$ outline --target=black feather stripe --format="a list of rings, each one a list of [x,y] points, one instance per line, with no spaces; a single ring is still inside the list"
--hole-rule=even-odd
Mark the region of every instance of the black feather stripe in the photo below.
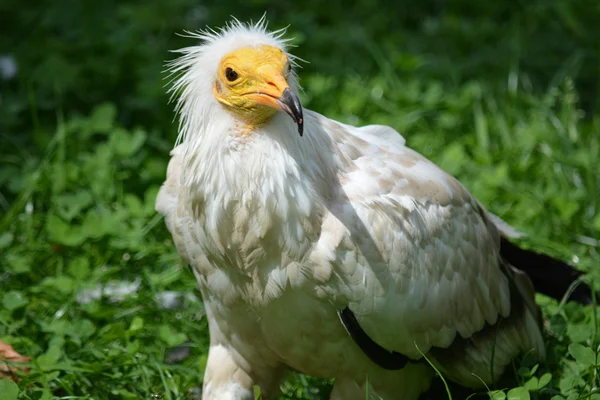
[[[549,256],[532,251],[523,249],[510,242],[502,236],[500,253],[503,259],[507,261],[512,266],[524,272],[530,277],[536,291],[547,295],[556,299],[561,300],[570,289],[572,284],[581,277],[581,273],[568,264]],[[592,303],[592,291],[586,284],[580,283],[570,294],[570,299],[585,305]]]
[[[375,363],[384,369],[389,370],[398,370],[404,368],[409,361],[411,361],[408,357],[400,353],[392,351],[391,352],[382,347],[372,340],[360,326],[355,316],[350,309],[347,307],[338,312],[339,317],[346,330],[365,355]]]

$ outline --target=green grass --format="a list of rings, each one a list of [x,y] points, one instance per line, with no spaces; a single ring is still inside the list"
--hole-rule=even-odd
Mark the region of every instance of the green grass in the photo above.
[[[520,244],[567,260],[589,273],[590,281],[600,283],[600,118],[596,114],[599,100],[598,5],[583,0],[514,2],[425,1],[422,5],[360,2],[352,10],[338,2],[268,5],[261,1],[226,6],[210,1],[201,6],[190,0],[115,3],[111,12],[92,4],[73,8],[68,1],[24,8],[10,2],[0,5],[0,36],[8,38],[0,53],[13,55],[20,67],[17,76],[0,84],[0,338],[33,359],[30,373],[17,384],[23,399],[190,399],[198,395],[207,353],[208,331],[193,275],[180,260],[161,219],[153,212],[154,198],[165,173],[168,154],[176,135],[171,106],[166,104],[161,71],[169,50],[189,43],[173,33],[222,23],[232,13],[242,19],[258,18],[266,8],[274,29],[291,23],[289,35],[297,37],[297,55],[309,61],[301,72],[304,105],[328,116],[352,124],[389,124],[404,134],[409,144],[459,178],[487,208],[527,234]],[[538,366],[527,354],[517,361],[499,384],[470,398],[506,399],[598,399],[598,323],[595,308],[557,302],[539,295],[547,327],[548,361]],[[282,385],[285,399],[326,399],[332,383],[294,374]],[[437,378],[429,399],[448,398],[443,381]],[[473,393],[449,383],[453,399],[469,398]],[[177,304],[165,309],[165,292],[177,292]],[[0,379],[0,400],[10,392]],[[128,284],[130,291],[120,295],[114,289]]]

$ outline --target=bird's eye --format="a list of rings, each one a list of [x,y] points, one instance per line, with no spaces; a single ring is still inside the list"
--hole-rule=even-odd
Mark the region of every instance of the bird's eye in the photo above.
[[[287,72],[287,73],[291,73],[292,71],[292,67],[291,63],[288,63],[286,68]]]
[[[232,69],[233,68],[228,67],[225,71],[225,75],[228,81],[232,82],[238,79],[239,76],[237,72]]]

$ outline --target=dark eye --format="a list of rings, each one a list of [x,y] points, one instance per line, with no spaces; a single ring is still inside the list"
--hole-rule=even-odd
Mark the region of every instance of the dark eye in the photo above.
[[[238,79],[239,76],[238,73],[231,68],[227,67],[225,71],[225,75],[228,81],[232,82]]]
[[[287,69],[287,73],[291,73],[292,71],[292,67],[291,63],[288,63],[287,66],[286,71]]]

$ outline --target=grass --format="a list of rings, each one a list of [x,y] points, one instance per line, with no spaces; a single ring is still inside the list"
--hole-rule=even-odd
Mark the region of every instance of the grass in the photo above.
[[[11,45],[0,49],[15,58],[20,69],[16,77],[1,81],[0,134],[0,338],[33,359],[30,372],[17,383],[21,399],[198,399],[207,353],[208,331],[194,277],[179,258],[161,219],[153,212],[154,197],[164,177],[169,150],[176,134],[160,73],[167,51],[187,43],[172,33],[224,22],[232,10],[217,3],[173,2],[121,2],[109,12],[91,5],[76,10],[62,0],[44,7],[0,6],[17,16],[0,22],[0,31]],[[600,118],[596,115],[598,99],[597,7],[581,1],[471,3],[459,0],[377,8],[367,1],[352,11],[334,1],[316,8],[316,3],[268,5],[260,1],[236,5],[236,17],[259,17],[266,8],[274,28],[291,23],[290,34],[297,37],[298,55],[311,62],[301,70],[304,105],[348,124],[389,124],[405,135],[409,144],[459,178],[486,207],[528,235],[519,243],[567,260],[589,273],[589,281],[600,282]],[[476,394],[448,383],[452,398],[535,399],[599,399],[597,309],[538,296],[545,316],[549,358],[540,366],[525,354],[494,388]],[[332,383],[294,374],[283,383],[283,399],[326,399]],[[448,397],[442,380],[438,379],[428,396],[433,399]],[[0,399],[14,400],[6,381],[0,380]]]

